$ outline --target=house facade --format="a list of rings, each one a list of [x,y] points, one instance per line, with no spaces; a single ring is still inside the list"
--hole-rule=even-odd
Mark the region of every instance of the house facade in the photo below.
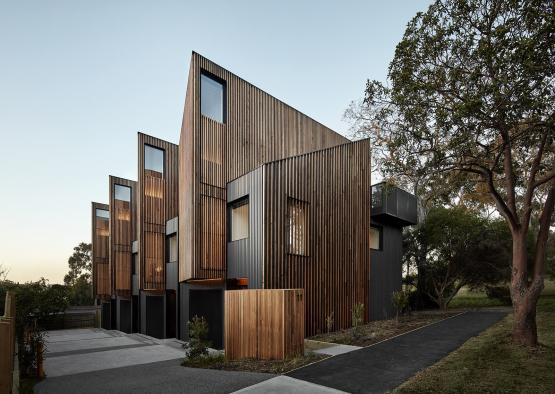
[[[385,230],[395,228],[398,234],[410,221],[398,221],[372,215],[372,195],[370,181],[370,140],[351,141],[198,54],[192,53],[179,146],[139,133],[138,177],[133,207],[136,212],[135,236],[125,251],[130,254],[128,271],[123,271],[115,255],[108,260],[117,281],[118,273],[128,277],[125,289],[114,287],[109,297],[122,299],[125,306],[115,310],[131,311],[130,330],[158,337],[188,337],[186,321],[196,315],[206,317],[210,328],[210,338],[216,347],[222,346],[223,330],[224,290],[249,288],[258,289],[303,288],[306,296],[306,336],[326,330],[326,317],[333,316],[335,330],[351,326],[351,310],[355,304],[365,304],[364,320],[385,317],[374,309],[390,310],[392,289],[400,287],[401,271],[384,267],[374,272],[372,266],[374,255],[371,245],[379,227],[384,241],[390,242]],[[378,275],[389,275],[391,286],[373,287]],[[393,237],[390,246],[401,250],[400,237]],[[387,254],[399,259],[390,264],[400,267],[400,256]],[[107,299],[97,288],[96,293],[99,300]]]

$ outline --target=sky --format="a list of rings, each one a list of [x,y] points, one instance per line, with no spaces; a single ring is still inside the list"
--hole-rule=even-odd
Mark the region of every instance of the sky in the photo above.
[[[8,279],[22,282],[47,278],[52,283],[61,283],[68,269],[67,260],[76,244],[91,239],[91,201],[108,202],[108,174],[137,179],[137,132],[141,131],[178,144],[191,51],[196,51],[283,101],[344,135],[349,135],[349,124],[343,120],[343,113],[351,101],[362,98],[366,79],[386,80],[388,65],[410,19],[419,11],[424,11],[430,2],[421,0],[359,1],[231,1],[110,1],[0,0],[0,265],[9,270]]]

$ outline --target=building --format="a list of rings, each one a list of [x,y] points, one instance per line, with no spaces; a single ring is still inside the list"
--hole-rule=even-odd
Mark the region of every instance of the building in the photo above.
[[[101,312],[102,328],[111,329],[111,300],[112,290],[109,257],[109,229],[110,225],[109,220],[110,216],[109,211],[109,205],[92,201],[92,232],[91,236],[92,244],[91,256],[93,271],[92,279],[94,296],[101,307]]]
[[[227,289],[250,288],[304,288],[306,296],[306,335],[312,335],[324,330],[326,317],[333,314],[336,329],[350,327],[351,310],[355,304],[365,304],[365,320],[387,316],[391,308],[391,291],[400,287],[401,271],[387,266],[389,257],[399,258],[392,266],[400,265],[400,256],[382,252],[401,248],[399,235],[403,226],[412,222],[401,214],[400,220],[390,220],[388,211],[379,217],[371,214],[372,199],[370,181],[370,145],[368,140],[351,141],[198,54],[192,53],[179,146],[139,133],[139,156],[136,201],[136,241],[131,244],[132,261],[130,278],[131,296],[131,330],[158,337],[187,337],[187,323],[195,314],[208,319],[212,343],[217,347],[223,344],[223,292]],[[126,288],[112,292],[120,300],[116,308],[128,314]],[[378,275],[391,275],[388,286],[375,286]],[[383,244],[382,250],[370,251],[376,233]],[[372,269],[372,260],[377,253],[376,259],[385,258],[378,269]],[[389,228],[395,235],[389,242]],[[106,296],[97,291],[99,300]]]

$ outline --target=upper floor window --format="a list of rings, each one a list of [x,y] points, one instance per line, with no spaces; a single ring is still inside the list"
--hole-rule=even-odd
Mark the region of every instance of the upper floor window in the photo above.
[[[203,73],[201,76],[201,114],[211,119],[221,123],[225,123],[224,101],[225,93],[225,87],[224,83],[214,78]]]
[[[308,211],[309,203],[304,201],[299,200],[292,198],[288,198],[287,205],[288,212],[287,223],[287,231],[288,253],[298,255],[308,256]]]
[[[242,239],[248,238],[249,234],[249,201],[247,197],[234,202],[230,204],[230,212],[229,216],[230,220],[230,241],[234,241]]]
[[[167,258],[168,258],[167,262],[170,263],[177,262],[178,260],[178,241],[177,234],[172,234],[174,235],[169,236],[167,241],[168,245],[167,244],[168,249]]]
[[[164,150],[148,145],[144,145],[144,169],[150,171],[163,175],[164,171]]]
[[[370,248],[374,250],[382,250],[382,227],[371,226],[370,229],[369,234],[369,238]]]
[[[96,217],[105,219],[109,219],[109,211],[104,209],[96,209],[96,213],[95,211]]]
[[[121,201],[130,202],[131,200],[131,189],[130,187],[117,184],[115,184],[114,187],[114,198]]]

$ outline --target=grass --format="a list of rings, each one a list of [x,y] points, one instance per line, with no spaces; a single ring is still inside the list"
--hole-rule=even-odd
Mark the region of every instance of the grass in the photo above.
[[[471,339],[458,349],[433,366],[419,373],[395,390],[394,393],[430,393],[434,392],[453,393],[553,393],[555,388],[555,286],[551,281],[544,292],[538,304],[537,322],[540,346],[535,350],[511,344],[512,315],[510,315],[478,336]]]
[[[182,362],[182,366],[193,368],[214,369],[232,371],[242,371],[281,374],[285,373],[311,363],[328,357],[328,356],[310,353],[304,356],[299,356],[290,358],[283,360],[259,360],[253,359],[231,360],[225,360],[223,354],[202,357],[196,360],[191,360],[187,359]]]
[[[476,291],[466,288],[462,288],[449,304],[447,308],[453,309],[457,309],[468,308],[473,309],[478,308],[489,307],[508,306],[498,299],[494,299],[488,298],[484,291]]]
[[[395,336],[401,334],[456,314],[452,312],[428,311],[414,313],[409,316],[401,316],[398,323],[394,319],[378,321],[374,321],[359,327],[360,331],[360,335],[355,335],[352,328],[314,336],[308,339],[313,341],[317,341],[358,346],[367,346],[372,344]]]

